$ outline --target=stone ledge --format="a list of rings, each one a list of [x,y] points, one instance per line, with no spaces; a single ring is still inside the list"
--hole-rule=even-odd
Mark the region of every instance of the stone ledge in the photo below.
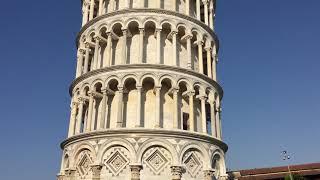
[[[144,136],[153,138],[156,137],[162,137],[160,138],[167,137],[187,139],[213,144],[219,147],[225,152],[227,152],[228,148],[227,144],[222,141],[215,138],[211,136],[202,134],[197,132],[193,132],[180,130],[158,129],[148,129],[142,128],[128,129],[125,128],[121,129],[108,129],[85,133],[73,136],[63,141],[60,145],[60,146],[63,150],[65,146],[73,142],[84,140],[101,138],[110,137],[134,137],[144,137]]]
[[[214,86],[217,90],[222,100],[223,96],[223,90],[221,86],[215,81],[207,76],[191,70],[183,68],[171,66],[160,64],[127,64],[125,65],[116,65],[109,67],[102,68],[88,72],[75,79],[71,84],[69,88],[69,93],[72,97],[72,92],[74,87],[80,82],[83,80],[98,74],[106,72],[111,72],[119,70],[141,69],[147,68],[152,69],[163,70],[163,69],[167,70],[171,70],[171,71],[183,73],[194,76],[208,82]]]
[[[216,43],[217,53],[219,50],[219,41],[218,37],[214,31],[208,26],[204,23],[190,16],[188,16],[184,14],[173,11],[161,9],[151,8],[137,8],[135,9],[125,9],[112,12],[99,16],[86,23],[81,29],[76,38],[76,45],[78,48],[78,44],[80,37],[80,36],[85,30],[98,21],[99,21],[102,19],[121,14],[136,13],[155,13],[171,15],[179,17],[183,19],[188,20],[200,26],[207,31],[213,36],[214,40]]]

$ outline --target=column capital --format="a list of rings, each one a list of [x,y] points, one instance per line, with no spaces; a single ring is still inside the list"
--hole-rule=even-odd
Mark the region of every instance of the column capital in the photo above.
[[[57,176],[57,180],[64,180],[65,175],[61,174],[57,174],[56,178]]]
[[[202,1],[204,5],[208,5],[209,1],[210,0],[202,0]]]
[[[190,96],[194,96],[195,95],[195,91],[189,91],[186,93],[190,98]]]
[[[140,180],[140,172],[143,168],[144,167],[140,164],[130,164],[132,165],[128,165],[130,166],[131,174],[131,180]]]
[[[140,35],[142,33],[144,33],[145,29],[143,28],[139,28]]]
[[[121,29],[121,30],[123,33],[123,35],[127,35],[128,30],[126,29]]]
[[[79,105],[79,102],[73,101],[72,102],[72,106],[76,106]]]
[[[119,92],[121,93],[125,92],[123,91],[125,90],[123,86],[119,86],[117,87]]]
[[[205,179],[212,179],[213,175],[214,177],[215,170],[213,169],[207,169],[209,170],[204,170],[204,175]]]
[[[67,169],[65,171],[65,175],[68,176],[74,176],[76,172],[76,169],[72,168]]]
[[[199,40],[195,42],[197,43],[196,44],[199,46],[203,46],[204,43],[203,40]]]
[[[78,51],[82,56],[84,54],[86,50],[82,48],[79,48]]]
[[[210,51],[208,52],[212,51],[212,47],[208,46],[207,45],[204,49],[207,51]]]
[[[220,179],[223,180],[227,180],[229,176],[226,174],[222,175],[220,175]]]
[[[85,42],[84,45],[85,43],[85,48],[88,49],[91,47],[91,43],[89,42]]]
[[[144,88],[141,86],[136,86],[137,91],[138,90],[142,90]]]
[[[78,97],[78,103],[81,104],[85,104],[83,103],[87,100],[86,99],[82,97]]]
[[[189,40],[187,39],[191,40],[193,37],[193,35],[191,34],[186,34],[185,37],[185,39]]]
[[[93,164],[92,166],[91,164],[92,175],[95,177],[100,176],[101,168],[102,170],[102,165],[98,164]]]
[[[207,96],[205,95],[198,95],[197,98],[201,100],[207,100]]]
[[[155,86],[154,89],[155,92],[160,92],[161,88],[161,86]]]
[[[94,39],[99,42],[100,41],[102,41],[102,38],[98,36],[95,36]]]
[[[181,180],[183,169],[183,168],[184,167],[180,166],[174,165],[176,166],[171,166],[172,180]]]
[[[173,94],[177,94],[179,92],[179,88],[173,88],[172,90]]]

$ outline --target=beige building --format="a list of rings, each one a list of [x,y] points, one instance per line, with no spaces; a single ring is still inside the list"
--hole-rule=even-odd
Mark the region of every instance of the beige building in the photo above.
[[[172,180],[198,180],[227,179],[225,163],[225,154],[228,146],[222,141],[221,132],[221,101],[223,94],[221,86],[217,83],[216,66],[219,43],[214,31],[214,21],[216,4],[215,0],[83,0],[82,5],[83,16],[81,29],[77,39],[77,59],[76,78],[70,86],[71,104],[71,111],[68,138],[60,144],[63,151],[61,167],[58,177],[59,180]]]

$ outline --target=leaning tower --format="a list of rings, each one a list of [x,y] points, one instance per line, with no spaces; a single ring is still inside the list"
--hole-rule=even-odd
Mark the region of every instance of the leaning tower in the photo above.
[[[214,30],[214,24],[216,4],[216,0],[83,0],[82,5],[83,16],[81,29],[76,40],[77,48],[77,60],[76,77],[70,86],[71,104],[71,111],[68,138],[60,144],[63,151],[61,167],[58,177],[59,180],[170,180],[200,180],[227,179],[225,163],[225,154],[228,146],[222,141],[221,132],[221,101],[223,94],[221,86],[217,83],[216,68],[219,42]]]

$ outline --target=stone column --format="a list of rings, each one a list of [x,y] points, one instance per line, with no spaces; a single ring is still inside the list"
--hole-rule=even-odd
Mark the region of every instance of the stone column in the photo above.
[[[201,40],[197,42],[198,46],[198,52],[199,66],[199,73],[203,74],[204,73],[203,64],[203,49],[202,45],[203,47],[203,43]]]
[[[200,96],[199,98],[201,102],[201,115],[202,127],[202,131],[205,135],[207,133],[206,120],[206,110],[205,106],[207,97],[204,95]]]
[[[156,41],[157,39],[156,43],[157,41],[156,46],[156,53],[157,51],[156,58],[156,64],[160,64],[161,62],[161,29],[156,29]]]
[[[90,3],[90,9],[89,20],[92,20],[94,15],[94,12],[95,0],[91,0]]]
[[[179,112],[178,95],[179,89],[175,88],[173,90],[173,97],[174,105],[173,112],[174,110],[173,116],[174,114],[173,127],[174,129],[178,129],[179,125],[179,113],[177,112]],[[181,129],[183,129],[182,127]]]
[[[82,72],[82,68],[84,55],[83,54],[84,50],[80,49],[79,48],[77,59],[77,64],[76,77],[77,77],[81,76]]]
[[[140,180],[140,172],[143,168],[143,167],[142,165],[134,164],[135,165],[130,165],[131,173],[131,180]]]
[[[92,131],[91,130],[92,117],[93,111],[93,106],[94,98],[94,94],[93,92],[89,92],[89,102],[88,111],[88,115],[86,125],[86,132]]]
[[[57,180],[65,180],[65,175],[61,174],[58,174],[57,176]]]
[[[216,131],[217,135],[217,138],[220,139],[221,139],[221,123],[220,116],[221,110],[219,97],[217,97],[216,102],[216,110],[215,108],[216,114],[215,112],[216,116],[216,127],[217,133]]]
[[[201,13],[200,6],[200,2],[201,4],[200,0],[196,0],[196,7],[197,19],[200,20],[201,20],[200,13]]]
[[[202,1],[204,5],[204,14],[205,18],[204,16],[205,24],[208,25],[209,25],[209,21],[208,14],[209,16],[208,9],[208,0],[204,0]]]
[[[109,1],[111,8],[110,12],[113,12],[115,9],[115,0],[109,0]]]
[[[229,178],[228,174],[223,174],[225,175],[220,175],[219,180],[228,180],[228,176]]]
[[[175,1],[171,1],[173,2],[171,6],[171,10],[174,11],[176,11],[176,6],[177,2]],[[164,8],[165,8],[165,7],[164,6]]]
[[[71,112],[69,126],[69,130],[68,137],[70,137],[74,135],[75,133],[75,131],[76,117],[78,106],[77,108],[78,104],[77,102],[72,102]]]
[[[191,41],[192,37],[193,36],[189,35],[186,37],[187,45],[187,67],[188,69],[192,69],[192,61],[191,57],[192,59],[191,50]]]
[[[155,118],[155,128],[160,128],[160,118],[161,114],[160,109],[161,104],[159,103],[161,103],[160,96],[161,90],[161,86],[157,87],[155,87],[155,92],[156,96],[155,101],[156,105],[155,106],[155,113],[156,111]]]
[[[194,91],[190,91],[188,94],[189,98],[189,124],[190,122],[189,127],[191,131],[195,131],[194,118],[194,97],[195,93]]]
[[[187,0],[185,1],[186,5],[185,14],[189,16],[190,14],[190,0]]]
[[[112,49],[112,35],[110,32],[106,34],[108,35],[107,39],[107,45],[106,49],[107,53],[107,58],[105,58],[105,60],[104,67],[111,66],[112,56],[111,47]]]
[[[217,81],[217,75],[216,68],[217,60],[217,56],[214,52],[213,56],[212,65],[212,79],[216,81]]]
[[[207,74],[209,78],[212,78],[212,64],[211,61],[212,63],[211,56],[211,52],[212,54],[211,49],[211,47],[206,47],[205,49],[207,53]]]
[[[95,37],[95,42],[96,40],[95,45],[94,58],[93,69],[97,69],[99,68],[98,65],[99,50],[100,42],[101,38],[97,37]]]
[[[213,8],[210,8],[209,13],[209,20],[210,28],[214,30],[214,21]]]
[[[86,50],[85,56],[85,60],[83,73],[87,73],[88,71],[89,60],[90,50],[90,46],[87,42],[85,45],[85,52]]]
[[[101,90],[103,91],[103,96],[101,102],[102,103],[101,106],[102,111],[101,112],[100,118],[98,120],[97,126],[98,128],[96,129],[100,130],[104,128],[105,122],[106,112],[107,114],[106,108],[108,100],[108,96],[107,91],[106,89]]]
[[[83,117],[83,113],[84,101],[82,98],[78,98],[79,105],[78,105],[79,107],[77,119],[75,131],[75,134],[80,134],[82,121]]]
[[[126,64],[126,58],[127,44],[127,30],[125,29],[126,30],[122,30],[123,34],[122,41],[123,41],[122,46],[122,56],[120,65],[121,64]]]
[[[123,126],[123,94],[124,92],[123,87],[118,87],[119,91],[117,92],[119,92],[118,105],[117,120],[117,128],[122,128]]]
[[[204,180],[212,180],[214,176],[214,172],[216,171],[213,170],[204,170]]]
[[[92,175],[92,180],[100,180],[100,176],[102,167],[101,165],[91,165]]]
[[[216,128],[216,120],[215,109],[215,105],[214,101],[210,101],[210,107],[211,123],[211,129],[212,135],[213,137],[217,137]]]
[[[141,119],[141,113],[142,109],[141,108],[142,104],[141,100],[142,102],[141,98],[142,100],[142,86],[138,86],[136,87],[137,89],[137,114],[135,127],[141,127],[141,123],[140,125]]]
[[[76,180],[75,177],[76,170],[74,169],[69,169],[65,170],[65,177],[69,180]]]
[[[181,180],[183,170],[182,166],[171,166],[172,180]]]
[[[143,28],[139,28],[139,56],[138,63],[143,63],[143,49],[144,51],[143,47],[144,43],[143,45],[144,41],[144,30]]]
[[[178,66],[177,57],[177,33],[178,32],[174,31],[172,33],[172,65]]]
[[[89,7],[89,3],[85,2],[83,4],[83,15],[82,26],[84,26],[88,21]]]
[[[99,9],[98,7],[99,11],[99,15],[98,13],[99,16],[103,14],[103,1],[105,0],[99,0]]]

